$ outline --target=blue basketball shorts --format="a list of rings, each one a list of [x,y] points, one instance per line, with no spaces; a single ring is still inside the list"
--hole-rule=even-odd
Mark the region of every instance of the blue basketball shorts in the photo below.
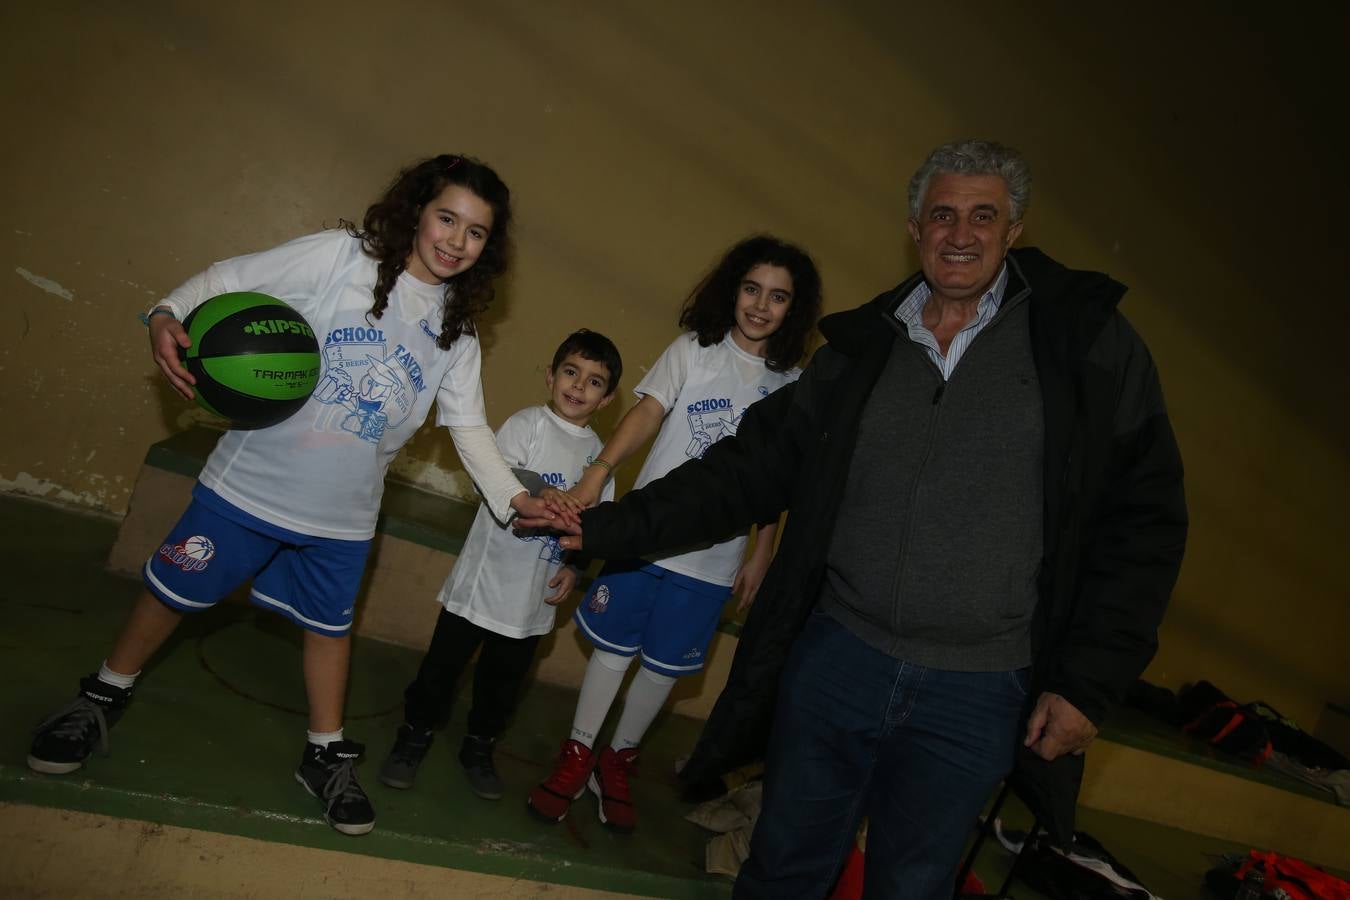
[[[578,627],[596,647],[623,656],[641,655],[641,664],[658,673],[675,677],[697,673],[703,668],[705,655],[732,589],[667,570],[640,559],[608,563],[601,571],[573,615]]]
[[[313,537],[275,526],[236,508],[199,483],[194,488],[192,502],[143,570],[144,583],[155,596],[170,607],[187,613],[210,609],[240,585],[251,580],[250,600],[256,605],[281,614],[303,628],[332,637],[348,634],[371,542]]]

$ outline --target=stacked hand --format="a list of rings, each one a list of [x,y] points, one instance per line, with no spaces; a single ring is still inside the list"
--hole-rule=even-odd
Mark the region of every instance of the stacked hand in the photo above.
[[[530,498],[530,505],[528,509],[517,507],[518,516],[515,522],[516,529],[539,529],[561,533],[559,544],[565,550],[581,550],[581,525],[579,515],[587,507],[583,500],[569,492],[550,487],[542,490],[538,497]]]

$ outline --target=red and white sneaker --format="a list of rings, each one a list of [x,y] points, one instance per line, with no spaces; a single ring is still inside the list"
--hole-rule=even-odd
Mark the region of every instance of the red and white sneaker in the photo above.
[[[638,754],[638,747],[616,751],[610,746],[601,751],[598,762],[588,781],[588,787],[599,799],[599,818],[607,827],[620,832],[632,832],[636,826],[636,816],[628,778],[635,772]]]
[[[592,750],[574,739],[567,739],[562,745],[553,771],[548,778],[533,788],[527,798],[527,807],[536,817],[549,822],[559,822],[565,818],[571,803],[585,791],[587,779],[595,765]]]

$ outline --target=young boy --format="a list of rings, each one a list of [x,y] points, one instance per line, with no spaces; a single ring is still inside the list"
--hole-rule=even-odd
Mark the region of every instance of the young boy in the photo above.
[[[391,788],[412,788],[417,769],[431,745],[434,729],[448,714],[459,674],[480,644],[483,648],[474,675],[473,703],[459,757],[473,792],[484,799],[499,800],[503,792],[493,764],[492,747],[515,709],[518,693],[541,637],[554,629],[555,608],[576,584],[576,571],[562,564],[562,551],[554,535],[519,533],[498,522],[484,504],[479,509],[463,548],[438,598],[444,607],[417,676],[405,691],[405,723],[398,728],[393,748],[380,771],[380,779]],[[604,443],[587,424],[592,415],[612,402],[623,369],[617,347],[604,335],[583,329],[572,334],[558,347],[546,376],[550,404],[527,408],[511,416],[497,433],[497,442],[508,463],[538,475],[542,484],[567,490],[599,453]]]

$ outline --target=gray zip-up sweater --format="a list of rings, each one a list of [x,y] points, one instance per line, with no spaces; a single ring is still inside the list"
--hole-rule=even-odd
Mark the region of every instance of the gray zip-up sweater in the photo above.
[[[1021,668],[1031,662],[1030,625],[1037,597],[1036,579],[1042,554],[1043,417],[1040,390],[1030,344],[1025,291],[1006,299],[996,316],[975,338],[946,383],[923,349],[901,332],[862,413],[857,440],[829,550],[821,599],[822,608],[873,647],[898,658],[942,670],[991,671]]]

